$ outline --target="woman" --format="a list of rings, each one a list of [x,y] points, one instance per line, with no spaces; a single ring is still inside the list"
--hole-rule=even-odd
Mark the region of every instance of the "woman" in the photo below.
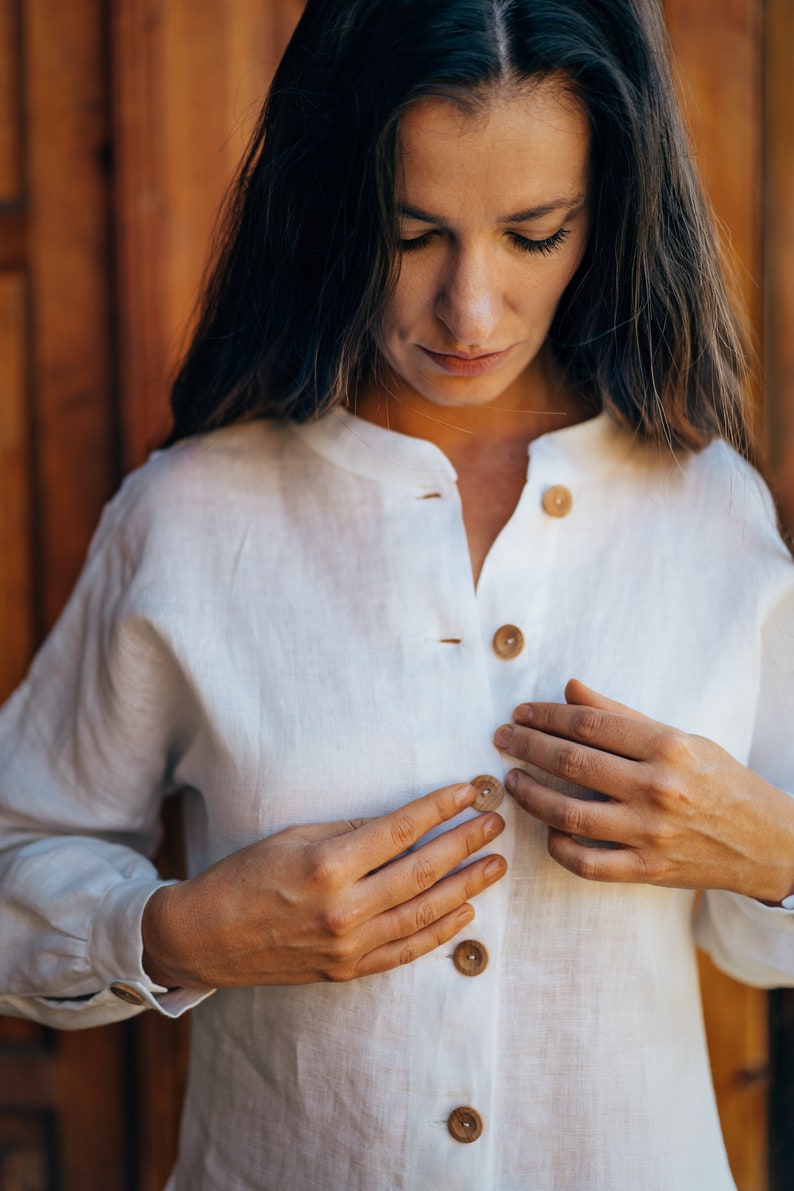
[[[792,707],[793,570],[751,455],[741,408],[743,354],[667,77],[659,16],[634,0],[310,0],[281,66],[230,207],[227,235],[196,336],[175,386],[172,444],[127,482],[105,516],[67,613],[2,717],[4,1007],[60,1026],[97,1024],[149,1006],[172,1016],[194,1006],[191,1073],[174,1189],[436,1188],[633,1189],[720,1191],[732,1187],[713,1102],[698,999],[694,937],[733,975],[763,985],[794,978],[794,764],[786,733]],[[163,883],[148,862],[162,797],[185,786],[189,880]]]

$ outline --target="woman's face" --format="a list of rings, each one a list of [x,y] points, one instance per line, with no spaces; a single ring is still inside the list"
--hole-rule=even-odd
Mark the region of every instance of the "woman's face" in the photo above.
[[[413,104],[402,120],[398,166],[401,268],[396,290],[383,315],[379,347],[397,381],[433,403],[445,406],[484,405],[507,393],[513,406],[532,401],[534,364],[545,341],[558,301],[582,259],[588,235],[588,189],[589,125],[583,106],[558,82],[549,81],[518,91],[496,93],[483,110],[471,115],[445,99],[427,98]]]

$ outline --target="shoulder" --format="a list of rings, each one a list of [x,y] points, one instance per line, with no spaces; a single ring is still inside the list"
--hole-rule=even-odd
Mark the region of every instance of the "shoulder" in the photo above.
[[[169,448],[155,451],[143,465],[128,475],[116,495],[106,508],[95,539],[95,548],[107,538],[121,533],[133,543],[140,535],[171,527],[182,533],[222,520],[233,507],[244,508],[249,501],[265,501],[269,493],[279,488],[281,474],[296,452],[297,440],[288,427],[280,423],[259,421],[233,426],[184,440]]]

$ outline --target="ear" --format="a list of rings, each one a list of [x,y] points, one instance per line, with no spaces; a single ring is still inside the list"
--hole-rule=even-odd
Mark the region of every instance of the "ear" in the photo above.
[[[589,687],[579,680],[572,677],[567,683],[565,689],[565,696],[567,704],[589,706],[608,712],[636,719],[646,719],[649,718],[623,704],[608,698]]]

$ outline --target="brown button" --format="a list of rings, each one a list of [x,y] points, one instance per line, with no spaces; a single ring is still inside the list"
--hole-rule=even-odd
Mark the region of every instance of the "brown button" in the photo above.
[[[573,504],[573,498],[569,489],[562,485],[555,485],[548,488],[544,493],[542,499],[542,506],[545,512],[551,516],[558,517],[564,517],[570,512]]]
[[[483,1129],[483,1122],[479,1113],[470,1106],[461,1106],[456,1108],[450,1113],[447,1123],[448,1129],[453,1138],[458,1141],[464,1143],[474,1142],[481,1136]]]
[[[488,954],[484,945],[476,940],[466,940],[456,946],[453,956],[454,965],[461,974],[468,977],[475,977],[484,971],[488,963]]]
[[[470,784],[478,791],[478,795],[473,805],[474,809],[481,812],[494,810],[500,805],[504,797],[504,788],[501,782],[491,775],[483,774],[472,779]]]
[[[138,1006],[142,1005],[146,1003],[146,999],[139,991],[127,984],[116,982],[110,985],[111,992],[120,999],[130,1004]]]
[[[524,647],[524,635],[518,627],[509,624],[499,627],[494,635],[492,644],[495,652],[500,658],[507,660],[514,658],[520,654]]]

